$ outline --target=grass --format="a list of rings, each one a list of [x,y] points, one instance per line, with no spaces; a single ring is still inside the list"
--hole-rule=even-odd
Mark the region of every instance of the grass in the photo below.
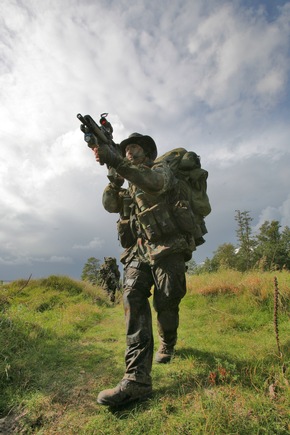
[[[130,435],[147,434],[238,434],[290,434],[290,409],[289,366],[290,354],[289,323],[290,278],[288,272],[276,274],[279,286],[278,323],[281,354],[278,352],[274,326],[274,273],[256,273],[242,274],[232,271],[222,271],[215,274],[188,277],[188,291],[180,306],[180,319],[179,338],[173,363],[166,365],[153,365],[154,396],[147,401],[116,411],[97,405],[96,398],[99,391],[116,385],[123,375],[125,342],[124,329],[124,316],[120,296],[117,304],[111,305],[102,289],[64,277],[53,276],[43,280],[17,281],[0,287],[0,433],[49,434],[76,434],[93,435],[117,433]],[[158,344],[155,320],[156,349]]]

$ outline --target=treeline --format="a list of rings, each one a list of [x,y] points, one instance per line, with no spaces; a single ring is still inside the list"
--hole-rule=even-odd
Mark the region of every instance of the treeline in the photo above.
[[[238,244],[236,246],[230,243],[225,243],[219,246],[211,259],[208,257],[202,265],[197,265],[193,259],[188,264],[188,273],[192,273],[197,274],[207,272],[215,272],[223,268],[233,269],[243,272],[255,269],[263,271],[282,270],[290,270],[290,228],[286,225],[282,231],[279,221],[266,221],[261,225],[257,234],[253,236],[251,225],[253,218],[250,216],[249,211],[244,211],[236,210],[235,219],[237,223],[237,228],[236,232]]]
[[[250,215],[249,211],[244,211],[236,210],[235,219],[237,223],[236,236],[237,234],[237,246],[230,243],[225,243],[219,246],[213,253],[213,258],[206,258],[203,264],[197,265],[194,259],[187,263],[189,274],[198,274],[202,273],[215,272],[221,269],[232,269],[243,272],[255,269],[263,271],[284,270],[290,270],[290,228],[286,225],[282,231],[279,221],[265,221],[260,227],[257,234],[253,235],[251,224],[253,219]],[[94,257],[90,257],[85,264],[82,272],[81,279],[88,281],[95,285],[100,284],[100,260]]]

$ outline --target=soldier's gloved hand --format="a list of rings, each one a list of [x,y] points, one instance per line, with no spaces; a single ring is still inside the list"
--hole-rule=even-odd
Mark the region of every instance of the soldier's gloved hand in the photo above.
[[[104,144],[105,145],[93,147],[93,151],[95,155],[96,159],[101,165],[106,164],[111,167],[116,168],[123,160],[124,159],[111,148]]]

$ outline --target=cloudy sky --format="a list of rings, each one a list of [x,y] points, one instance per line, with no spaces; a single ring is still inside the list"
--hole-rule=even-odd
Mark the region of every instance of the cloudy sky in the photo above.
[[[254,231],[266,220],[279,220],[282,226],[290,225],[289,69],[290,1],[274,0],[40,0],[2,0],[0,8],[0,70],[1,74],[0,123],[1,152],[0,167],[0,281],[60,274],[79,278],[85,261],[92,256],[101,260],[109,254],[118,257],[121,251],[116,234],[117,215],[106,213],[101,204],[102,192],[107,183],[105,167],[97,165],[80,132],[76,113],[89,114],[98,121],[100,113],[107,112],[114,127],[114,141],[119,142],[134,131],[151,135],[156,141],[160,154],[178,146],[193,150],[201,156],[203,167],[209,171],[208,189],[213,211],[207,219],[207,242],[196,251],[194,258],[198,263],[213,255],[218,246],[226,242],[236,244],[235,210],[250,211]]]

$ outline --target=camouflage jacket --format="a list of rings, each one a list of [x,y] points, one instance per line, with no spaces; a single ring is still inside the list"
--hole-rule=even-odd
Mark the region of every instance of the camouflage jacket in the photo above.
[[[154,164],[150,167],[143,165],[134,165],[125,158],[122,164],[117,168],[117,172],[129,182],[128,189],[120,188],[111,183],[105,188],[103,195],[103,206],[109,213],[120,213],[120,218],[117,224],[121,245],[126,248],[121,257],[122,264],[136,257],[145,262],[153,264],[160,258],[173,253],[183,253],[186,261],[190,259],[195,246],[194,239],[189,235],[183,234],[178,230],[172,217],[171,208],[172,204],[178,200],[177,180],[168,165],[164,162]],[[157,172],[163,179],[163,187],[157,191],[154,184]]]
[[[113,285],[119,286],[120,273],[118,268],[117,265],[105,263],[101,265],[99,272],[100,279],[102,284]]]

